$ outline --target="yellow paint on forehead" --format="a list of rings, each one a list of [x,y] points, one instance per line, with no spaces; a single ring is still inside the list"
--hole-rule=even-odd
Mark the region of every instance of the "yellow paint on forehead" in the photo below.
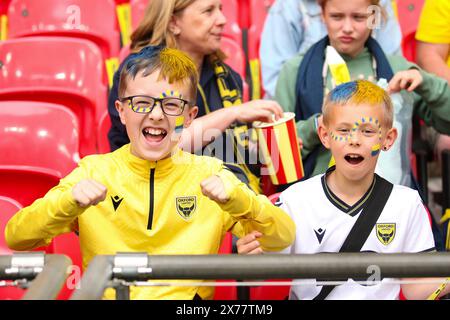
[[[159,97],[159,98],[172,97],[183,99],[183,95],[176,90],[166,90],[166,91],[161,93]]]

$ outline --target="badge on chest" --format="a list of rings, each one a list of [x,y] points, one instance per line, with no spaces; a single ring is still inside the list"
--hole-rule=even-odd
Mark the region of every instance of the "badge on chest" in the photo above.
[[[197,200],[196,196],[188,196],[184,197],[176,197],[176,204],[175,202],[177,212],[183,219],[188,220],[192,217],[196,210],[197,206]]]

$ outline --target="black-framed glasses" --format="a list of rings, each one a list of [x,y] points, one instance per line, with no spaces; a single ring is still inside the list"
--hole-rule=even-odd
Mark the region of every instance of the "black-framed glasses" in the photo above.
[[[133,111],[137,113],[147,114],[152,112],[158,101],[164,114],[172,116],[178,116],[182,114],[184,110],[185,106],[189,104],[189,101],[179,98],[173,97],[169,97],[157,98],[149,96],[143,95],[137,95],[121,98],[120,101],[123,102],[127,100],[130,102],[130,106]]]

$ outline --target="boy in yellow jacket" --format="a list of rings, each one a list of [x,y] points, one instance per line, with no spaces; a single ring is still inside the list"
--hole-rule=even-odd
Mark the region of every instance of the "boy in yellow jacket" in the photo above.
[[[116,106],[131,142],[112,153],[85,157],[78,167],[42,198],[17,213],[6,225],[5,236],[8,244],[12,250],[28,250],[48,244],[54,236],[78,229],[83,259],[84,268],[95,255],[112,255],[118,252],[146,252],[150,254],[217,254],[223,235],[239,222],[241,231],[247,233],[255,229],[265,235],[259,241],[266,251],[280,250],[290,245],[294,239],[295,227],[293,221],[280,209],[274,206],[263,196],[257,196],[235,177],[220,160],[185,153],[177,147],[183,128],[188,127],[196,115],[197,107],[192,104],[196,95],[198,77],[195,65],[184,53],[173,49],[165,49],[139,55],[124,66],[120,79],[119,96]],[[170,287],[155,287],[131,288],[131,299],[189,299],[196,298],[209,299],[214,294],[211,287]],[[106,298],[112,298],[112,292],[106,291]]]

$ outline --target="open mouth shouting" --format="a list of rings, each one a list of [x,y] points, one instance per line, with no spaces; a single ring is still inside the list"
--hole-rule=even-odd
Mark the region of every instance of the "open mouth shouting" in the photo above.
[[[346,161],[352,165],[357,165],[363,161],[364,159],[364,157],[358,154],[347,154],[344,158]]]
[[[167,131],[165,129],[159,128],[149,127],[147,127],[142,130],[143,136],[144,136],[146,141],[152,144],[158,144],[162,142],[167,135]]]

